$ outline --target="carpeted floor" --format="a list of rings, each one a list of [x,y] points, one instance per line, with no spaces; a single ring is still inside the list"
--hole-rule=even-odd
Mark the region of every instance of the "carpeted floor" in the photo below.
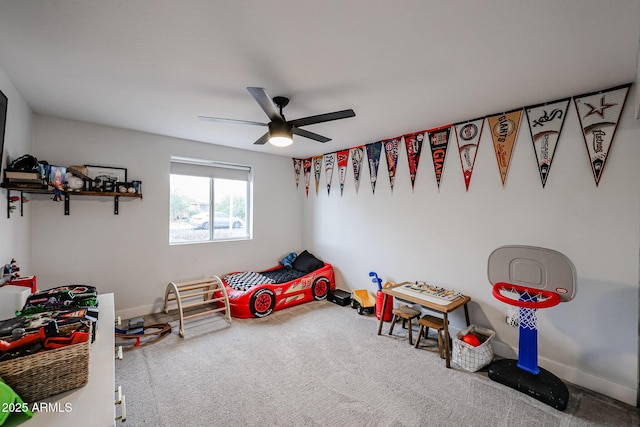
[[[393,336],[387,335],[388,323],[378,337],[376,317],[359,315],[352,309],[321,300],[274,313],[265,319],[234,319],[230,326],[218,314],[187,320],[184,339],[178,336],[178,322],[172,320],[173,332],[154,343],[125,349],[124,360],[116,362],[116,384],[122,385],[127,402],[128,426],[180,427],[185,426],[503,426],[639,426],[640,411],[636,408],[569,384],[571,396],[566,411],[559,411],[532,398],[489,379],[486,374],[446,368],[443,360],[438,357],[436,339],[423,340],[425,347],[415,350],[402,335],[407,331],[396,327]],[[155,315],[145,317],[146,324],[171,321],[174,317]]]

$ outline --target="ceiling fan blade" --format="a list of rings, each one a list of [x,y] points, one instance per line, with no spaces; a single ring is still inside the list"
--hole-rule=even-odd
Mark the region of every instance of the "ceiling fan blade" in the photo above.
[[[254,144],[258,145],[262,145],[266,144],[269,140],[269,134],[267,131],[266,133],[259,138],[259,139],[254,142]]]
[[[355,112],[351,109],[317,115],[293,120],[288,122],[295,127],[303,126],[336,120],[353,117],[355,116]]]
[[[259,122],[232,119],[220,118],[204,116],[196,116],[202,121],[206,121],[226,123],[241,124],[247,125],[264,126],[268,126],[268,124]]]
[[[291,130],[293,134],[294,134],[311,139],[317,141],[324,143],[330,141],[331,139],[318,134],[294,127]]]
[[[269,118],[273,121],[281,121],[283,120],[276,106],[264,88],[251,87],[247,87],[247,89]]]

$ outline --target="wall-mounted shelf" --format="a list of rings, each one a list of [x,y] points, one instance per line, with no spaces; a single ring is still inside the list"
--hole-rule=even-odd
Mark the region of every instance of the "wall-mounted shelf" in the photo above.
[[[119,207],[119,201],[120,197],[133,198],[137,198],[142,199],[142,194],[134,193],[108,192],[88,191],[62,191],[61,195],[64,201],[64,215],[70,215],[70,196],[77,196],[102,197],[114,197],[114,215],[118,215]],[[23,215],[23,193],[34,194],[40,194],[55,195],[55,191],[44,188],[39,188],[31,186],[26,186],[2,183],[0,187],[7,189],[7,218],[11,218],[11,212],[12,208],[11,203],[11,191],[20,191],[20,214]]]

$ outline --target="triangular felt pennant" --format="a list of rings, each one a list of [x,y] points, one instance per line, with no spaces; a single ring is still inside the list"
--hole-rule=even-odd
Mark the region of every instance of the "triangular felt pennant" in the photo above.
[[[468,191],[471,178],[484,123],[484,118],[480,118],[460,123],[454,125],[461,163],[466,189]]]
[[[327,154],[324,154],[325,175],[328,195],[330,195],[330,190],[332,179],[333,172],[335,161],[335,153],[331,153]]]
[[[388,170],[389,177],[391,189],[393,191],[394,184],[398,158],[399,152],[399,138],[396,138],[384,141],[383,142]]]
[[[293,163],[295,176],[296,188],[300,187],[299,186],[299,180],[301,172],[302,166],[302,159],[299,159],[293,158]]]
[[[303,159],[303,171],[304,175],[305,187],[306,196],[308,197],[308,194],[310,182],[311,169],[312,159],[310,158],[305,158],[307,159]]]
[[[313,159],[313,165],[315,178],[315,182],[316,196],[318,193],[319,183],[322,165],[323,157],[322,155],[318,156],[314,156]]]
[[[404,135],[404,140],[407,153],[410,177],[412,189],[413,192],[418,167],[419,161],[420,156],[425,134],[425,130],[420,132]]]
[[[502,183],[504,188],[507,177],[509,167],[514,146],[516,141],[523,109],[516,110],[487,117],[489,129],[491,133]]]
[[[432,129],[431,128],[428,132],[436,180],[439,189],[449,140],[451,128],[452,125],[447,125]]]
[[[548,177],[556,148],[565,119],[569,104],[570,98],[564,99],[543,104],[527,107],[525,108],[533,143],[543,188],[544,188]]]
[[[339,180],[341,195],[342,197],[343,192],[346,175],[347,165],[348,165],[349,149],[343,150],[336,153],[337,161],[339,176]]]
[[[598,186],[617,127],[626,99],[630,85],[628,84],[597,92],[573,97],[576,107],[596,184]]]
[[[366,144],[366,148],[369,166],[370,175],[370,179],[372,187],[372,192],[375,193],[375,189],[377,178],[379,164],[382,145],[381,142]]]
[[[365,149],[363,145],[358,147],[354,147],[350,149],[350,153],[352,161],[353,170],[354,176],[354,182],[356,194],[358,193],[361,174],[362,164],[364,157]]]

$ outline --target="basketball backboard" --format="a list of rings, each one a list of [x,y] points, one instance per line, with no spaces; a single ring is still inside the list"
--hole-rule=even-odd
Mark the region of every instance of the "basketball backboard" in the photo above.
[[[499,247],[489,255],[488,266],[488,278],[491,285],[501,282],[509,283],[536,289],[541,289],[559,294],[562,302],[567,302],[574,298],[576,290],[576,270],[571,260],[561,253],[550,249],[529,246],[513,245]]]

